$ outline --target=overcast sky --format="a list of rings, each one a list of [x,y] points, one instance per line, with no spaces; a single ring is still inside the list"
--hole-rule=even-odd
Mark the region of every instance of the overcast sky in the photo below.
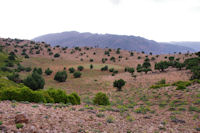
[[[200,41],[200,0],[0,0],[0,37],[5,37],[27,39],[31,39],[37,36],[49,33],[53,33],[67,31],[75,31],[84,32],[101,33],[122,34],[139,36],[158,41]]]

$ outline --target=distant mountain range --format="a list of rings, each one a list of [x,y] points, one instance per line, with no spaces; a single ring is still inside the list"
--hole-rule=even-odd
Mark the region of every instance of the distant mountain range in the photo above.
[[[122,35],[104,34],[94,34],[86,32],[87,33],[81,33],[74,31],[69,31],[71,32],[66,32],[49,34],[40,36],[33,39],[34,41],[45,42],[52,45],[52,46],[59,45],[65,47],[65,46],[69,47],[73,47],[77,46],[81,47],[86,46],[98,47],[102,48],[106,48],[106,47],[115,49],[119,48],[127,50],[138,51],[138,52],[145,51],[143,52],[148,53],[152,52],[154,54],[165,54],[177,52],[181,52],[184,53],[188,51],[192,52],[196,51],[193,49],[188,47],[177,45],[175,45],[171,43],[161,43],[151,40],[146,39],[141,37],[133,36]]]
[[[169,42],[172,44],[180,46],[188,47],[193,49],[197,52],[198,51],[200,51],[200,42]]]

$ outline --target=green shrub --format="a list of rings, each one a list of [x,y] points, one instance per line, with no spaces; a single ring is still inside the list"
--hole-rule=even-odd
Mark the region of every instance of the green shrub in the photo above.
[[[17,73],[14,73],[10,74],[6,77],[10,80],[18,83],[21,82],[20,77],[19,79],[19,74]]]
[[[145,114],[149,111],[151,110],[147,107],[145,106],[141,106],[135,110],[136,113],[140,113]]]
[[[70,69],[69,67],[69,72],[72,73],[76,72],[75,71],[75,70],[72,66]]]
[[[104,93],[100,92],[99,93],[98,92],[94,98],[93,103],[99,105],[109,105],[110,104],[108,96]]]
[[[122,79],[118,79],[120,80],[115,80],[113,83],[113,87],[116,87],[118,91],[121,91],[122,90],[122,86],[123,86],[127,83]]]
[[[161,80],[156,83],[158,85],[162,84],[166,84],[166,80],[164,79]]]
[[[200,108],[194,106],[190,106],[189,109],[189,111],[199,112],[200,114]]]
[[[123,71],[131,73],[132,75],[135,71],[136,70],[132,67],[125,67],[125,70]]]
[[[34,67],[33,72],[37,72],[38,74],[42,75],[43,71],[42,72],[42,68],[35,68]]]
[[[80,98],[77,93],[71,93],[70,95],[75,97],[76,102],[75,102],[78,106],[81,102]]]
[[[54,58],[56,58],[60,57],[60,54],[56,53],[55,55],[54,53]]]
[[[170,86],[170,84],[160,84],[158,85],[152,85],[150,88],[156,89],[164,87]]]
[[[114,122],[114,118],[112,116],[108,116],[106,119],[107,123],[113,123]]]
[[[181,85],[186,86],[190,86],[191,85],[191,81],[178,81],[174,83],[171,85],[176,86]]]
[[[58,71],[55,76],[54,79],[55,80],[61,82],[65,82],[67,78],[67,74],[66,71]]]
[[[53,98],[55,103],[68,103],[69,101],[68,97],[65,91],[60,89],[51,89],[53,88],[46,90],[46,91],[49,95],[49,96]]]
[[[24,125],[20,123],[19,123],[17,124],[16,125],[17,130],[18,129],[23,128]]]
[[[25,70],[26,72],[30,72],[32,70],[31,67],[26,67]]]
[[[33,90],[43,89],[45,84],[45,81],[43,77],[36,72],[34,72],[30,75],[25,79],[24,79],[23,83],[27,86],[31,88]]]
[[[100,69],[102,70],[100,71],[107,71],[108,70],[108,66],[106,65]]]
[[[49,68],[48,67],[45,71],[46,76],[47,75],[51,75],[53,71]]]
[[[109,72],[114,72],[114,68],[111,68],[110,67]]]
[[[177,90],[182,90],[186,89],[186,86],[182,84],[179,84],[176,89]]]
[[[93,65],[91,63],[90,65],[90,69],[93,69]]]
[[[80,78],[82,74],[80,73],[82,72],[76,71],[78,72],[74,72],[73,76],[75,77],[73,78]]]
[[[85,68],[82,66],[78,66],[77,70],[78,69],[80,71],[81,71]]]

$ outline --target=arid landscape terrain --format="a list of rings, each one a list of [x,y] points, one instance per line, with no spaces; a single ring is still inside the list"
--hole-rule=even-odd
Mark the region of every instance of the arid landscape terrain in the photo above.
[[[193,70],[191,66],[199,65],[200,62],[193,62],[189,59],[199,60],[199,53],[179,53],[156,55],[155,54],[117,49],[86,47],[78,47],[70,48],[58,46],[53,47],[43,42],[37,42],[26,40],[0,38],[0,43],[1,48],[0,57],[0,100],[0,131],[3,133],[9,132],[20,133],[78,133],[153,133],[198,133],[200,130],[200,88],[199,73],[198,69]],[[43,78],[45,83],[40,87],[33,86],[30,82],[27,77],[34,73],[40,73],[33,68],[41,68],[42,72],[39,77]],[[68,100],[63,102],[55,99],[49,88],[56,90],[63,90],[68,94]],[[45,97],[45,101],[38,98],[29,101],[25,101],[20,98],[13,96],[13,94],[19,95],[23,94],[22,97],[30,96],[29,89],[33,94],[38,93]],[[66,72],[67,76],[64,81],[60,81],[55,78],[58,71]],[[96,101],[95,100],[99,92],[105,94]],[[123,83],[113,83],[121,79],[125,82]],[[46,71],[48,67],[51,71],[49,75]],[[74,68],[74,72],[71,72],[70,68]],[[80,95],[80,104],[77,100]],[[71,95],[75,92],[77,96]],[[77,72],[79,76],[74,75]],[[24,93],[20,91],[24,89]]]

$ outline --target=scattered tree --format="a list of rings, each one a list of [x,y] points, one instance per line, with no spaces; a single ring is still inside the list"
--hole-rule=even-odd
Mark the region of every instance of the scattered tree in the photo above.
[[[120,80],[115,80],[113,83],[113,87],[116,87],[117,89],[117,91],[121,91],[123,86],[127,83],[122,79],[118,79]]]

